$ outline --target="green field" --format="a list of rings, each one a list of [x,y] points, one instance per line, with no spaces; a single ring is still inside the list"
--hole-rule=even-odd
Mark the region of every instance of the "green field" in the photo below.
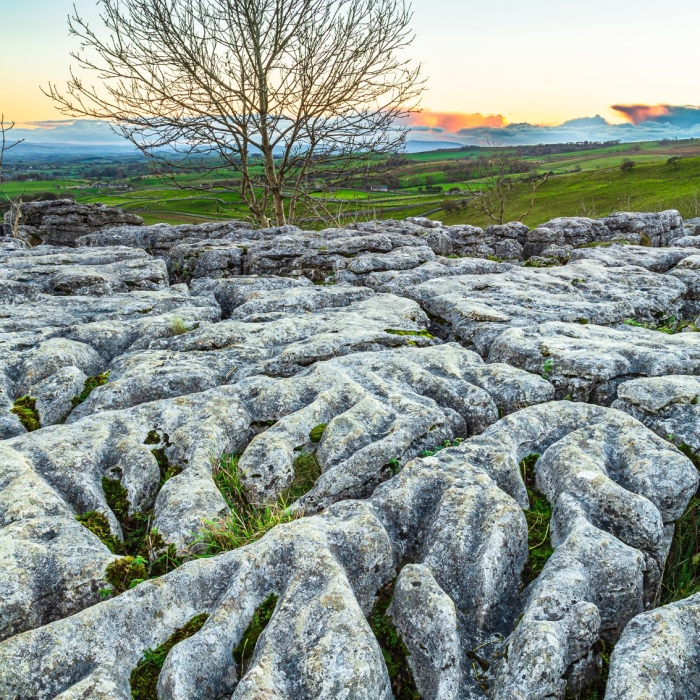
[[[550,152],[555,147],[523,147],[521,155],[537,173],[550,173],[549,180],[538,189],[532,212],[523,221],[532,226],[557,216],[603,216],[618,210],[654,211],[671,208],[678,209],[684,217],[700,216],[700,140],[695,141],[624,144],[570,151]],[[235,172],[222,172],[201,182],[188,175],[169,178],[148,174],[145,163],[132,160],[125,165],[102,158],[96,166],[96,160],[35,164],[24,173],[24,181],[2,182],[0,198],[31,197],[47,192],[60,196],[71,196],[80,202],[100,202],[139,214],[146,222],[191,223],[249,217],[247,211],[238,194],[218,187],[223,181],[235,179]],[[368,191],[368,187],[348,187],[325,195],[327,208],[346,221],[426,215],[450,224],[465,223],[484,225],[491,223],[477,208],[478,194],[483,183],[475,173],[477,159],[487,157],[492,148],[471,148],[405,155],[386,181],[390,188],[388,192]],[[507,219],[517,219],[528,207],[530,195],[528,185],[517,184],[507,208]],[[308,213],[300,225],[315,229],[327,224]],[[636,164],[632,170],[624,172],[619,167],[627,158]],[[681,158],[676,166],[667,162],[674,155]],[[53,172],[53,179],[41,178],[44,171]]]

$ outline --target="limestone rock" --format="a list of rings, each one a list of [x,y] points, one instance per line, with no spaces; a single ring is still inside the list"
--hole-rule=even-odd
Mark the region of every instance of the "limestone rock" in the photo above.
[[[692,375],[700,373],[700,333],[680,333],[673,335],[638,327],[621,325],[615,329],[596,325],[551,322],[529,327],[512,328],[501,333],[491,346],[488,356],[489,362],[504,362],[544,376],[555,386],[558,398],[570,397],[574,400],[609,405],[616,397],[617,385],[635,377],[687,374]]]
[[[21,204],[20,233],[26,239],[49,245],[74,246],[79,237],[110,227],[121,225],[141,226],[144,222],[140,217],[115,207],[110,207],[100,204],[79,204],[69,198],[60,200],[29,202]],[[8,212],[5,216],[5,235],[9,235],[10,221]]]

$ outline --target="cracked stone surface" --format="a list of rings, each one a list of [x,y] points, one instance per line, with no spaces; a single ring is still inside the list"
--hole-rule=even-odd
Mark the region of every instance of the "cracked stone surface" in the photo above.
[[[485,357],[494,341],[507,327],[524,327],[549,321],[584,322],[601,325],[618,324],[630,318],[643,322],[654,322],[657,316],[680,315],[687,289],[684,283],[673,277],[653,273],[634,266],[604,267],[593,261],[579,261],[560,267],[544,269],[528,268],[509,268],[498,274],[473,274],[439,277],[432,275],[424,282],[416,283],[416,271],[395,274],[389,279],[384,278],[377,285],[370,275],[367,285],[379,290],[405,296],[416,301],[439,324],[431,326],[437,334],[441,325],[444,333],[476,348]]]
[[[394,575],[398,564],[409,556],[422,569],[402,572],[399,592],[411,575],[430,585],[427,602],[445,612],[421,619],[450,631],[440,654],[473,649],[495,636],[508,646],[507,663],[486,651],[492,662],[488,675],[498,697],[544,697],[540,688],[553,686],[561,696],[561,673],[575,663],[585,663],[598,637],[616,637],[630,616],[644,610],[645,586],[654,586],[645,561],[659,554],[664,524],[678,517],[699,479],[690,461],[631,417],[609,409],[583,404],[553,402],[520,410],[458,447],[409,463],[398,476],[380,486],[367,501],[341,501],[320,514],[278,527],[253,545],[210,559],[190,562],[159,580],[144,583],[114,599],[0,643],[0,688],[6,697],[98,697],[129,698],[128,679],[144,648],[152,648],[196,613],[211,613],[201,632],[179,644],[169,656],[159,679],[160,697],[205,698],[233,692],[233,698],[251,698],[272,690],[280,697],[390,698],[382,656],[365,620],[377,589]],[[543,455],[537,477],[562,513],[555,540],[557,549],[539,579],[521,595],[519,580],[527,555],[527,528],[521,508],[528,503],[517,462],[535,449]],[[239,682],[230,656],[256,608],[272,591],[280,597],[272,619],[259,641],[250,667]],[[627,508],[642,508],[654,515],[655,527],[645,533],[621,520],[609,522],[599,516],[612,498]],[[445,685],[472,694],[479,687],[470,670],[448,665]],[[434,666],[416,659],[413,667],[420,688],[436,687]],[[547,587],[569,600],[570,612],[563,617]],[[417,625],[408,638],[411,645],[429,630]],[[401,628],[402,594],[392,612]],[[579,492],[574,482],[583,479],[588,487]],[[524,615],[514,633],[509,634],[518,615]],[[539,638],[551,647],[545,656]],[[576,452],[584,464],[570,460]]]
[[[670,335],[659,331],[624,325],[613,328],[589,324],[549,322],[535,326],[512,328],[501,333],[491,346],[488,356],[489,362],[504,362],[544,376],[554,385],[558,398],[570,397],[574,400],[609,405],[615,399],[618,385],[634,377],[700,374],[700,334],[693,332]]]
[[[27,211],[35,248],[0,240],[0,697],[14,700],[131,699],[130,675],[147,649],[154,649],[197,614],[210,615],[199,632],[173,647],[158,678],[159,700],[300,700],[391,700],[394,692],[384,653],[368,622],[379,591],[394,586],[387,614],[408,652],[405,663],[423,700],[561,700],[601,676],[603,647],[612,653],[606,700],[694,699],[698,683],[697,596],[657,608],[674,527],[698,489],[699,473],[688,455],[700,452],[700,335],[700,259],[695,221],[683,222],[677,212],[619,213],[603,219],[558,218],[531,230],[519,222],[484,228],[420,219],[354,223],[345,228],[306,232],[292,226],[258,230],[243,222],[145,226],[116,209],[52,202]],[[289,491],[300,455],[312,456],[321,473],[288,508],[291,519],[246,546],[202,559],[200,534],[207,522],[230,523],[236,518],[212,474],[222,455],[235,455],[242,495],[259,514]],[[117,541],[128,533],[127,522],[103,491],[112,481],[124,488],[130,515],[142,517],[184,561],[171,572],[112,596],[107,567],[123,561],[75,517],[97,510]],[[244,669],[231,656],[257,610],[274,593],[278,602]],[[543,540],[530,524],[543,503],[550,509]],[[15,401],[29,396],[36,427]],[[684,331],[668,334],[625,322]]]

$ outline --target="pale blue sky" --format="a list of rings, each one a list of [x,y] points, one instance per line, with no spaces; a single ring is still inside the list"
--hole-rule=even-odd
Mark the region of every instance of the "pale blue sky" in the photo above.
[[[423,105],[435,111],[503,114],[509,122],[522,121],[549,123],[600,113],[610,118],[609,106],[614,103],[637,103],[700,104],[700,55],[697,48],[697,33],[700,26],[700,4],[691,0],[587,0],[583,2],[568,0],[489,0],[481,3],[468,0],[414,0],[416,31],[415,57],[425,63],[430,88]],[[38,86],[50,80],[65,81],[72,42],[67,36],[66,19],[73,0],[0,0],[3,35],[0,44],[0,111],[19,121],[59,118],[50,101],[41,95]],[[80,10],[88,16],[95,13],[95,0],[74,0]]]

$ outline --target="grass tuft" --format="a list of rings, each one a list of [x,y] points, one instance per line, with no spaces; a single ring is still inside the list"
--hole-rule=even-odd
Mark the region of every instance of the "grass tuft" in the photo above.
[[[380,646],[385,662],[395,700],[420,700],[420,696],[416,688],[408,662],[408,652],[390,617],[387,612],[393,599],[395,580],[388,583],[379,590],[377,599],[369,618],[369,624]]]
[[[171,332],[173,336],[183,335],[188,332],[188,330],[183,320],[179,317],[175,317],[172,322],[171,327]]]
[[[523,573],[523,581],[526,586],[536,579],[543,569],[547,561],[554,552],[550,538],[550,523],[552,512],[551,506],[546,498],[535,486],[535,464],[541,455],[531,454],[522,460],[520,465],[522,477],[526,487],[531,509],[525,511],[528,528],[528,541],[529,557]]]
[[[17,399],[10,410],[10,412],[18,416],[20,422],[28,432],[32,432],[41,428],[40,419],[36,406],[36,399],[26,394],[25,396]]]
[[[162,645],[153,650],[147,649],[137,667],[132,671],[130,680],[132,695],[132,700],[158,700],[157,687],[158,678],[168,654],[176,644],[196,634],[202,627],[208,618],[208,614],[200,614],[191,619],[188,623],[174,632]]]
[[[239,679],[250,669],[250,662],[254,653],[258,639],[269,622],[274,612],[279,598],[272,593],[258,608],[255,612],[251,621],[243,635],[240,642],[233,652],[233,657],[236,663]]]
[[[320,471],[314,456],[302,454],[295,461],[295,475],[292,484],[276,503],[260,506],[256,506],[248,501],[247,489],[243,483],[238,465],[239,455],[225,455],[214,464],[213,477],[215,482],[231,511],[230,515],[216,521],[205,522],[200,541],[204,546],[203,556],[212,556],[224,551],[229,551],[255,542],[277,525],[295,520],[303,514],[288,511],[288,504],[308,491],[313,485]]]

